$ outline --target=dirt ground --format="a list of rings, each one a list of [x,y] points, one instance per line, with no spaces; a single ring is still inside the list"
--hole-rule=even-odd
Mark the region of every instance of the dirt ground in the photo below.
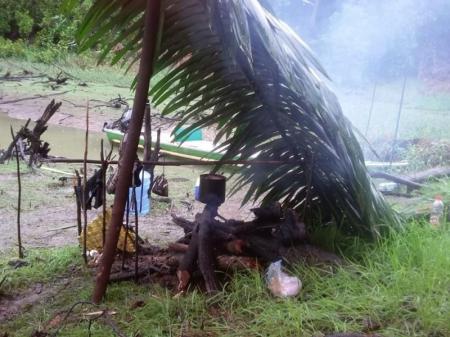
[[[131,104],[132,92],[125,86],[110,82],[86,82],[70,77],[65,84],[56,87],[45,77],[38,77],[41,73],[34,71],[26,76],[19,68],[7,68],[10,73],[10,78],[1,80],[0,93],[0,113],[6,113],[9,117],[22,120],[39,118],[51,99],[63,102],[62,106],[48,123],[73,129],[84,130],[86,125],[86,104],[89,99],[89,129],[94,137],[101,138],[101,131],[104,123],[119,118],[126,106],[115,108],[110,105],[109,101],[120,96]],[[23,245],[27,248],[38,247],[51,247],[77,243],[76,214],[76,206],[72,184],[70,180],[63,185],[59,180],[61,174],[39,170],[35,173],[25,173],[22,178],[23,191],[21,220]],[[140,218],[140,234],[154,243],[163,244],[182,236],[182,230],[171,222],[171,212],[192,219],[197,211],[201,211],[202,205],[192,199],[192,189],[199,174],[204,173],[205,169],[186,167],[184,168],[169,168],[165,173],[169,180],[170,201],[153,198],[152,214]],[[17,197],[17,180],[13,163],[9,163],[6,169],[0,166],[0,250],[12,248],[17,244],[16,217]],[[223,216],[238,219],[246,219],[250,217],[249,207],[240,209],[241,194],[237,194],[227,200],[220,210]],[[53,169],[70,172],[81,167],[54,165]],[[58,134],[61,143],[73,141],[72,136],[64,137],[64,131],[62,136]],[[101,210],[88,211],[88,217],[91,221]],[[160,120],[154,119],[153,126],[171,127],[162,124]],[[78,157],[82,157],[83,144],[78,144]],[[5,132],[9,131],[9,125],[3,125],[1,130]],[[7,136],[0,144],[0,148],[6,146]],[[212,138],[211,132],[207,131],[206,138]],[[2,123],[10,123],[6,116]],[[96,166],[90,166],[91,172]],[[109,197],[109,206],[113,198]]]
[[[73,188],[70,181],[64,184],[58,181],[58,174],[45,174],[38,172],[36,173],[25,173],[22,177],[23,194],[22,201],[21,223],[22,241],[25,248],[46,247],[54,247],[77,243],[76,212],[76,206]],[[155,244],[164,245],[183,236],[183,231],[171,221],[171,213],[193,219],[195,214],[202,210],[203,205],[193,200],[191,190],[195,180],[194,172],[201,173],[192,168],[175,168],[166,172],[169,181],[170,195],[168,200],[157,196],[152,196],[152,209],[149,215],[141,216],[139,220],[140,235]],[[15,247],[17,243],[16,221],[17,217],[17,179],[14,173],[0,173],[0,234],[1,250]],[[240,209],[240,201],[243,196],[238,194],[227,199],[220,209],[220,214],[227,218],[242,219],[250,219],[252,215],[249,210],[250,206]],[[90,221],[102,212],[100,207],[98,210],[93,209],[88,211],[88,220]],[[113,196],[108,196],[108,206],[112,205]]]
[[[20,72],[11,74],[11,81],[0,80],[0,112],[6,113],[9,117],[22,120],[30,118],[34,121],[39,118],[52,98],[63,103],[61,107],[50,120],[49,124],[84,130],[86,129],[86,109],[89,104],[89,131],[101,133],[105,122],[113,121],[119,118],[127,108],[132,106],[133,92],[128,87],[107,83],[86,82],[69,78],[65,84],[56,87],[44,77],[35,78],[34,75],[24,75]],[[160,128],[164,131],[172,131],[175,125],[174,120],[153,116],[152,125],[153,129]],[[215,133],[213,129],[202,130],[204,139],[213,140]],[[115,105],[114,100],[120,98],[129,105]],[[160,110],[152,107],[152,115],[160,115]]]

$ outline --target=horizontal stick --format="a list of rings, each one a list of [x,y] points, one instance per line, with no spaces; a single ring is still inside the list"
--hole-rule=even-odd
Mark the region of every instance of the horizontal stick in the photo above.
[[[166,166],[181,166],[190,165],[194,166],[209,165],[234,165],[238,164],[245,165],[271,165],[290,164],[297,165],[304,162],[298,161],[278,161],[274,160],[270,161],[258,160],[219,160],[215,161],[209,160],[186,160],[182,161],[142,161],[141,163],[145,165]],[[44,159],[43,162],[50,163],[82,163],[85,161],[82,159],[76,159],[54,158]],[[102,164],[102,161],[100,160],[87,159],[86,163],[93,164]],[[105,161],[106,163],[111,164],[118,164],[118,161]]]

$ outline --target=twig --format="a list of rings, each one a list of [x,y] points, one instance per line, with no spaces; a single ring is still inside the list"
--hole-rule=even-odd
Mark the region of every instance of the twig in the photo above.
[[[29,97],[18,99],[7,101],[0,101],[0,105],[5,104],[15,103],[28,100],[32,100],[41,98],[45,98],[53,96],[62,95],[67,93],[71,91],[72,90],[68,90],[66,91],[57,93],[53,93],[45,95],[38,95],[31,97]]]
[[[402,90],[401,95],[399,106],[398,114],[397,115],[396,126],[394,136],[394,141],[391,149],[390,160],[390,165],[392,165],[394,154],[396,148],[396,144],[398,139],[399,134],[399,130],[401,115],[402,110],[403,106],[405,92],[407,80],[407,78],[405,75],[403,82]]]
[[[6,150],[0,157],[0,163],[2,163],[6,160],[10,158],[13,150],[17,142],[21,135],[21,132],[26,129],[31,121],[31,119],[28,119],[26,123],[14,137],[12,142]]]
[[[76,307],[79,305],[89,305],[96,306],[96,304],[92,302],[88,301],[79,301],[75,303],[74,303],[67,312],[63,319],[61,320],[61,324],[57,330],[50,336],[55,337],[56,337],[64,326],[66,321],[75,308]]]
[[[52,232],[57,231],[69,229],[78,227],[78,225],[71,225],[69,226],[61,227],[53,229],[49,229],[48,232]]]
[[[126,207],[126,211],[125,230],[125,235],[123,247],[122,252],[122,262],[121,269],[124,270],[125,268],[125,262],[127,250],[127,241],[128,235],[129,221],[130,205],[129,201],[130,201],[128,196],[127,195]]]
[[[122,337],[127,337],[118,327],[115,321],[114,322],[108,314],[105,314],[103,319],[106,324],[110,327],[117,336]]]
[[[6,274],[5,276],[3,276],[2,280],[0,282],[0,289],[1,287],[6,280],[7,278]]]
[[[0,77],[0,81],[19,81],[31,79],[46,77],[46,75],[34,75],[30,76],[18,76],[4,77],[6,76]]]
[[[15,144],[15,149],[16,153],[15,153],[17,168],[18,191],[18,196],[17,217],[17,228],[18,250],[18,254],[20,259],[24,258],[23,257],[23,254],[21,236],[21,221],[20,223],[21,217],[21,180],[20,171],[19,152],[17,142]],[[15,137],[12,126],[11,125],[11,135],[14,142]]]
[[[87,209],[86,205],[87,199],[86,201],[87,181],[87,165],[88,147],[89,125],[89,99],[86,106],[86,123],[85,146],[84,157],[83,168],[84,172],[83,179],[83,199],[82,197],[83,203],[84,229],[83,238],[83,257],[86,264],[87,262]]]
[[[102,212],[103,216],[102,223],[102,246],[103,248],[105,244],[106,228],[106,177],[107,163],[105,162],[104,153],[104,143],[102,138],[101,143],[100,155],[102,164],[101,163],[102,173],[102,195],[103,203]]]
[[[377,87],[377,83],[375,81],[372,94],[371,105],[370,105],[368,118],[365,133],[365,137],[367,137],[367,136],[371,121],[373,110],[375,99]]]
[[[139,268],[138,263],[139,254],[138,233],[138,220],[139,220],[137,204],[136,189],[135,175],[133,173],[133,189],[132,193],[134,201],[135,207],[135,267],[135,275],[134,279],[136,284],[138,281],[138,272]],[[142,191],[144,188],[144,174],[143,175],[142,176],[141,187]],[[140,203],[141,209],[142,207],[142,197]],[[144,172],[144,171],[143,167],[142,170],[143,174]]]
[[[80,201],[81,194],[80,196],[78,192],[83,193],[83,191],[81,187],[81,177],[78,171],[76,170],[75,169],[76,179],[77,184],[74,188],[75,196],[76,196],[77,214],[77,220],[78,236],[81,236],[82,231],[81,216],[81,199]]]
[[[145,165],[166,166],[200,166],[207,165],[211,166],[220,165],[277,165],[286,164],[297,165],[305,163],[301,159],[300,161],[296,160],[283,161],[277,160],[190,160],[168,161],[161,161],[153,160],[151,161],[141,161],[141,163]],[[43,162],[54,163],[83,163],[84,159],[55,158],[54,158],[50,158],[42,160]],[[87,159],[87,163],[94,164],[101,164],[100,160]],[[119,163],[119,161],[110,160],[107,164],[115,165]]]

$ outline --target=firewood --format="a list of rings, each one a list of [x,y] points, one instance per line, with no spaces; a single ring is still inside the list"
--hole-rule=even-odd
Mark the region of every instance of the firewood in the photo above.
[[[281,205],[279,202],[275,202],[262,207],[250,209],[255,215],[256,219],[259,221],[276,221],[281,219],[282,215],[282,210]]]
[[[175,242],[177,243],[170,243],[168,247],[169,250],[176,253],[185,253],[188,251],[189,247],[189,245],[180,243]]]
[[[216,277],[214,273],[215,267],[215,259],[213,247],[210,239],[212,234],[212,230],[211,226],[214,216],[214,212],[213,207],[206,206],[202,214],[202,216],[199,222],[198,249],[198,262],[199,268],[205,282],[206,289],[208,293],[214,293],[219,289]]]
[[[198,255],[198,226],[196,226],[192,232],[192,237],[187,251],[180,263],[177,273],[178,278],[179,282],[178,286],[178,290],[181,291],[185,290],[190,280],[192,274],[195,268],[196,263]]]
[[[224,271],[233,270],[260,270],[261,266],[257,259],[252,257],[242,256],[221,255],[217,257],[217,265],[219,269]]]

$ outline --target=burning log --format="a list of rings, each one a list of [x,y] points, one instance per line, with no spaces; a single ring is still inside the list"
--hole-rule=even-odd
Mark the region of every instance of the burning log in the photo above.
[[[279,203],[268,207],[253,209],[256,219],[250,222],[223,219],[219,222],[216,207],[207,204],[202,214],[196,216],[196,221],[194,222],[172,215],[174,222],[185,230],[185,234],[191,234],[190,244],[176,243],[169,245],[169,250],[179,253],[184,253],[177,272],[179,282],[178,290],[183,291],[188,285],[197,267],[204,280],[207,292],[212,293],[218,290],[218,283],[214,272],[216,268],[224,270],[233,269],[257,269],[261,266],[258,261],[270,262],[282,257],[281,252],[287,248],[303,242],[307,240],[305,226],[298,218],[293,210],[286,210],[283,216]]]

